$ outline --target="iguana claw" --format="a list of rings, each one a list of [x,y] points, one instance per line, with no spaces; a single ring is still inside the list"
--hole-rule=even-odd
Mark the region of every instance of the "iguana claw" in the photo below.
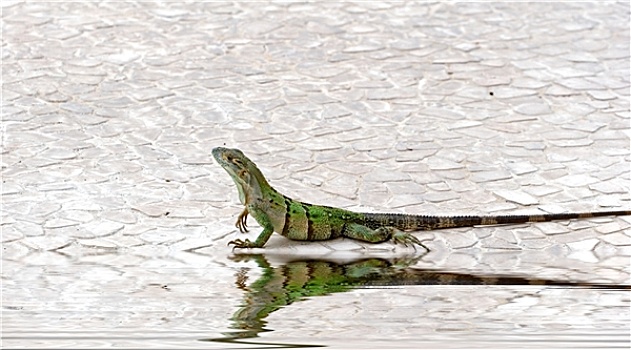
[[[249,239],[245,239],[245,241],[242,241],[241,239],[238,239],[228,242],[228,245],[232,244],[234,245],[233,250],[237,248],[241,248],[239,249],[246,248],[254,248],[255,246]]]
[[[249,212],[247,208],[245,208],[239,216],[235,224],[235,226],[239,229],[241,233],[248,232],[247,225],[247,219]]]
[[[429,248],[427,247],[419,240],[414,236],[408,233],[402,232],[400,231],[393,234],[392,239],[393,243],[397,244],[401,244],[407,247],[409,243],[416,251],[416,245],[420,246],[429,251]]]

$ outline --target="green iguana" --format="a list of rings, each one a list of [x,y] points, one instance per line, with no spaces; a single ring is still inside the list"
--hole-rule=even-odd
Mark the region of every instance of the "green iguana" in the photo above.
[[[251,214],[264,229],[254,242],[238,239],[228,242],[236,248],[260,248],[264,246],[274,231],[292,240],[307,241],[317,241],[345,237],[372,243],[380,243],[391,239],[394,243],[405,245],[418,245],[428,250],[416,237],[404,231],[429,230],[480,225],[515,224],[520,223],[589,218],[607,216],[631,215],[631,210],[593,212],[525,215],[455,216],[438,216],[355,212],[339,208],[304,203],[285,196],[274,189],[267,181],[256,165],[239,150],[217,147],[212,152],[215,159],[230,175],[238,189],[240,201],[246,207],[237,219],[236,226],[242,232],[247,232],[247,216]]]

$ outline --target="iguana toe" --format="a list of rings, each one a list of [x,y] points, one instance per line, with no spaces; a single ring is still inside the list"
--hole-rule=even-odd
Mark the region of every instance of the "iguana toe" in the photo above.
[[[408,233],[402,232],[400,231],[393,234],[392,239],[395,244],[401,244],[407,247],[409,243],[413,247],[416,251],[416,245],[420,246],[429,251],[429,248],[428,248],[419,240],[414,236]]]
[[[228,245],[232,244],[234,245],[233,250],[237,248],[243,249],[244,248],[257,248],[258,246],[254,243],[249,240],[250,239],[245,239],[245,241],[244,241],[240,239],[238,239],[228,242]]]

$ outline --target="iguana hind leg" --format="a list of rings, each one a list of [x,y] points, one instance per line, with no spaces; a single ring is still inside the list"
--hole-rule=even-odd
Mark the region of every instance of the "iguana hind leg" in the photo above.
[[[346,225],[342,236],[362,241],[373,243],[378,243],[386,241],[390,239],[396,244],[401,244],[405,246],[411,245],[416,249],[415,245],[418,245],[429,251],[429,250],[424,244],[411,234],[402,231],[396,228],[388,226],[383,226],[376,229],[372,229],[360,224],[352,223]]]

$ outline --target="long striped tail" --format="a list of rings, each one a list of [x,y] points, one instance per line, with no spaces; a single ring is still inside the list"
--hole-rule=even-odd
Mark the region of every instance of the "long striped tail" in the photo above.
[[[631,210],[623,210],[621,211],[612,211],[573,213],[538,214],[528,215],[497,215],[479,216],[475,215],[469,216],[436,216],[393,214],[369,213],[364,213],[364,225],[375,228],[382,226],[390,226],[398,228],[402,230],[427,230],[484,225],[517,224],[531,222],[543,222],[560,220],[579,219],[583,219],[606,216],[626,216],[631,215]]]

